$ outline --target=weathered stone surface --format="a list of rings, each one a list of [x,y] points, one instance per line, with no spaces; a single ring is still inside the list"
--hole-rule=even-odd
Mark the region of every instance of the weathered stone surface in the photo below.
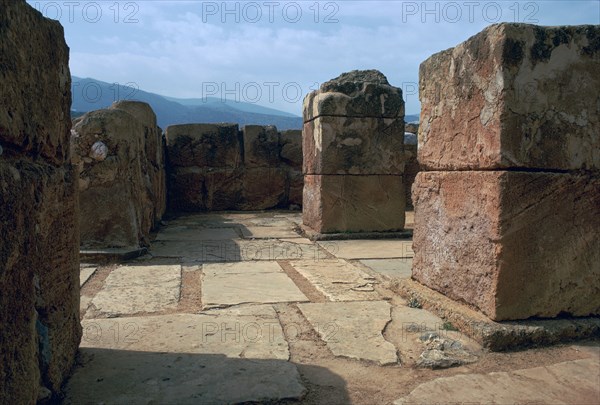
[[[420,385],[408,395],[395,401],[396,405],[422,404],[437,403],[442,397],[445,403],[507,404],[512,403],[540,403],[547,404],[570,403],[597,403],[600,399],[599,381],[600,365],[597,357],[559,363],[547,366],[507,372],[496,372],[485,374],[463,374],[450,377],[438,378]]]
[[[277,167],[280,162],[280,153],[281,151],[279,139],[279,134],[275,126],[247,125],[243,129],[244,161],[245,168],[258,167]]]
[[[281,159],[283,163],[299,171],[302,169],[303,158],[302,149],[302,130],[288,130],[280,132],[281,154]]]
[[[154,193],[156,189],[159,194],[164,191],[145,149],[147,127],[134,116],[122,109],[116,108],[88,112],[77,121],[72,131],[71,141],[73,149],[72,162],[79,170],[81,246],[86,249],[121,247],[135,247],[147,245],[149,233],[156,223],[156,219],[162,207],[163,197]]]
[[[180,167],[204,167],[236,169],[242,164],[242,154],[241,150],[243,142],[237,124],[184,124],[169,126],[166,130],[169,163],[173,166]]]
[[[579,174],[504,171],[420,172],[412,190],[417,208],[415,218],[413,278],[453,299],[461,300],[478,308],[493,320],[525,319],[532,316],[553,317],[562,313],[580,316],[600,313],[600,303],[597,298],[600,290],[600,240],[597,233],[600,228],[600,179],[592,175]]]
[[[84,267],[86,268],[81,268],[80,273],[80,287],[84,285],[95,272],[97,268],[95,267]]]
[[[180,167],[172,169],[169,175],[169,197],[170,207],[176,211],[202,211],[235,209],[241,198],[242,182],[240,170],[219,169],[215,170],[207,170],[197,167]]]
[[[144,127],[144,141],[145,159],[142,160],[142,171],[149,179],[149,184],[146,184],[148,196],[154,209],[154,225],[157,225],[166,211],[166,197],[167,199],[166,186],[165,155],[166,143],[161,128],[157,126],[157,120],[156,115],[149,104],[143,102],[126,100],[114,102],[110,109],[118,109],[126,111],[135,117]]]
[[[295,205],[301,207],[303,203],[304,176],[300,170],[291,169],[287,171],[288,176],[287,180],[288,188],[288,203],[291,205]]]
[[[321,233],[375,231],[392,231],[401,230],[404,225],[404,213],[405,201],[402,176],[381,175],[367,176],[347,176],[305,175],[305,180],[303,198],[303,223],[316,231]]]
[[[404,173],[405,194],[406,202],[406,209],[410,210],[414,209],[414,205],[412,200],[412,196],[411,192],[413,184],[417,174],[421,169],[420,165],[417,158],[417,145],[406,144],[406,137],[404,147],[406,160],[405,164]]]
[[[361,260],[361,263],[387,278],[396,279],[403,279],[410,278],[412,274],[412,258],[402,258],[398,259],[373,259]]]
[[[397,364],[398,360],[395,347],[384,339],[382,332],[391,319],[391,307],[389,303],[382,301],[368,301],[366,302],[347,302],[298,304],[298,307],[330,349],[334,355],[375,362],[381,365]]]
[[[289,277],[284,273],[279,264],[273,261],[262,261],[258,262],[224,263],[213,263],[203,265],[202,298],[203,308],[223,307],[245,303],[267,303],[308,301],[307,297],[303,294]]]
[[[175,308],[179,300],[181,279],[181,265],[155,265],[153,266],[122,266],[112,271],[106,279],[103,287],[96,295],[91,302],[98,313],[109,317],[145,313],[157,312]]]
[[[419,130],[419,162],[428,169],[442,170],[473,169],[526,168],[571,170],[576,169],[600,169],[600,120],[598,112],[597,97],[600,81],[597,68],[600,59],[600,26],[541,27],[532,25],[504,23],[493,25],[456,47],[434,55],[420,65],[421,124]]]
[[[404,150],[404,124],[402,118],[383,118],[340,116],[322,116],[304,123],[303,136],[303,145],[304,157],[303,170],[304,174],[320,174],[325,175],[342,174],[365,175],[402,174],[404,170],[405,159]]]
[[[324,261],[304,260],[290,262],[292,266],[318,290],[331,301],[357,301],[380,300],[381,298],[378,293],[374,291],[375,278],[366,273],[355,266],[343,260],[339,260],[335,261],[331,260]]]
[[[384,75],[376,70],[368,70],[360,71],[356,70],[344,73],[338,77],[322,84],[319,90],[312,92],[305,97],[303,107],[303,114],[305,122],[321,116],[376,117],[394,118],[399,117],[403,120],[404,114],[404,105],[401,89],[391,86]]]
[[[39,397],[58,392],[73,363],[81,335],[79,320],[79,237],[77,224],[78,210],[75,173],[68,163],[71,97],[68,52],[62,28],[58,22],[46,19],[23,1],[0,2],[0,236],[0,403],[35,403]]]
[[[286,199],[286,175],[284,169],[273,167],[271,168],[247,168],[242,175],[243,182],[241,194],[241,201],[236,205],[236,209],[245,210],[261,210],[278,207],[283,205]]]
[[[318,242],[318,245],[321,246],[333,255],[340,258],[349,260],[358,259],[370,259],[411,258],[414,254],[412,247],[412,241],[396,239],[390,240],[346,240],[322,242]]]
[[[207,228],[195,226],[178,226],[174,225],[162,229],[157,235],[155,240],[160,241],[203,241],[226,240],[232,240],[240,237],[234,228]]]

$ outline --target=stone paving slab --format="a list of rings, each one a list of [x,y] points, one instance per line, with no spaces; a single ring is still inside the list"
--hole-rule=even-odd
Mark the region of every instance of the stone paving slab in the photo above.
[[[356,301],[381,300],[380,296],[374,289],[375,278],[366,273],[350,263],[343,260],[307,261],[302,260],[298,261],[291,261],[290,264],[319,291],[331,301]]]
[[[411,258],[415,255],[412,249],[412,241],[398,240],[345,240],[341,241],[316,242],[329,252],[339,258],[346,259],[375,259],[398,258]]]
[[[162,311],[176,307],[180,296],[181,274],[181,265],[155,265],[153,266],[122,266],[114,270],[108,275],[103,287],[92,300],[92,304],[100,314],[111,316],[129,315],[143,312],[148,313]]]
[[[395,405],[422,404],[429,404],[438,403],[442,398],[444,403],[461,404],[474,403],[483,404],[600,404],[600,363],[597,358],[584,359],[564,362],[548,366],[507,372],[495,372],[487,374],[469,374],[435,379],[420,385],[408,395],[395,401]]]
[[[249,226],[240,228],[245,239],[246,238],[276,239],[285,238],[301,238],[301,235],[294,231],[291,227],[259,226]]]
[[[203,309],[250,303],[304,302],[310,301],[299,289],[276,262],[268,262],[260,261],[258,262],[221,263],[204,264],[203,268],[202,293]]]
[[[398,363],[396,348],[389,342],[384,339],[382,332],[391,319],[390,304],[383,301],[368,301],[364,302],[341,302],[298,304],[300,310],[334,355],[375,362],[381,365],[390,365]]]
[[[98,267],[86,267],[80,269],[80,287],[84,285],[95,272],[97,268]]]
[[[271,305],[256,305],[227,309],[220,309],[198,314],[177,314],[107,319],[88,319],[82,321],[83,333],[81,347],[157,352],[206,354],[221,354],[231,358],[266,359],[289,360],[289,349],[275,311]]]
[[[373,259],[361,260],[360,262],[374,271],[389,279],[396,278],[403,279],[410,278],[412,273],[412,258],[402,258],[400,259]]]
[[[316,245],[303,243],[303,238],[298,238],[298,243],[289,241],[267,240],[207,241],[157,241],[153,243],[150,252],[153,256],[162,257],[180,258],[186,262],[223,262],[285,260],[305,259],[310,260],[320,260],[328,255]]]
[[[186,241],[203,241],[226,240],[238,239],[240,237],[234,228],[206,228],[183,226],[172,226],[162,229],[157,235],[156,240],[165,241],[181,240]]]

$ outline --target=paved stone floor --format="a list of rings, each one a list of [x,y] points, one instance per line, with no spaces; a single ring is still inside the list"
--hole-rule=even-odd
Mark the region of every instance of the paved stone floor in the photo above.
[[[534,403],[539,404],[600,404],[600,343],[591,341],[506,353],[490,353],[431,312],[413,307],[386,287],[391,279],[409,277],[413,253],[410,240],[332,241],[313,243],[298,234],[301,215],[295,212],[185,214],[172,219],[157,233],[148,255],[124,264],[103,265],[83,264],[81,272],[81,310],[84,333],[77,366],[65,389],[65,404],[200,404],[254,402],[314,404],[420,404],[443,403],[497,404]]]

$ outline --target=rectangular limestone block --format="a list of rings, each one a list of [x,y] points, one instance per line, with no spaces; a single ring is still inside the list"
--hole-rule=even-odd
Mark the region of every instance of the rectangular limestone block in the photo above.
[[[465,302],[478,308],[493,320],[514,320],[532,317],[554,317],[560,314],[584,316],[600,313],[600,178],[587,174],[577,174],[507,171],[464,171],[450,172],[419,172],[413,187],[413,197],[416,209],[415,216],[413,278],[453,299]]]
[[[167,151],[169,162],[172,166],[187,167],[195,166],[200,167],[225,168],[233,169],[242,166],[242,141],[237,124],[184,124],[168,126],[166,130],[167,144]]]
[[[399,231],[404,227],[405,213],[405,196],[402,176],[386,175],[358,176],[342,175],[304,175],[303,207],[303,223],[319,233],[358,232]]]
[[[274,208],[280,206],[285,202],[286,192],[286,175],[284,170],[280,168],[247,168],[242,175],[242,196],[241,201],[237,204],[237,209],[246,211],[249,210],[262,210]]]
[[[600,119],[598,97],[600,90],[600,76],[597,71],[600,61],[600,25],[550,27],[504,23],[491,26],[456,47],[433,55],[419,66],[421,113],[419,132],[419,162],[428,170],[448,170],[526,168],[561,170],[585,169],[600,170]]]
[[[275,126],[247,125],[243,128],[244,164],[246,168],[267,167],[277,167],[280,163],[280,151],[279,134]]]
[[[323,116],[304,123],[303,136],[303,151],[304,155],[303,170],[305,174],[330,175],[342,174],[361,175],[398,175],[403,173],[405,161],[404,148],[404,122],[402,118],[367,118]]]
[[[6,153],[17,154],[25,153],[33,157],[39,156],[51,163],[57,165],[66,163],[69,158],[69,126],[64,124],[70,121],[71,93],[71,79],[69,69],[69,51],[64,39],[64,30],[59,22],[44,17],[23,1],[2,1],[0,7],[0,144]]]
[[[282,162],[298,171],[302,170],[303,159],[302,148],[302,130],[287,130],[280,132],[281,152],[281,158]]]
[[[184,211],[188,212],[220,210],[238,210],[238,205],[242,200],[242,175],[240,170],[223,169],[215,170],[208,170],[195,167],[180,167],[172,169],[169,175],[169,187],[168,194],[170,207],[175,211]]]

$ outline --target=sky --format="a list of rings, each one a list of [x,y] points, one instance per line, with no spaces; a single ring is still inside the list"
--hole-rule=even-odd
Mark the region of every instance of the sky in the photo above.
[[[455,46],[489,25],[498,22],[516,22],[548,25],[600,24],[600,1],[391,1],[228,1],[85,1],[69,0],[51,1],[27,0],[48,18],[59,20],[64,27],[66,40],[70,48],[70,68],[73,75],[132,87],[172,97],[204,99],[210,97],[253,103],[301,115],[303,97],[324,82],[353,69],[378,69],[387,77],[390,84],[402,88],[407,114],[419,114],[418,69],[420,63],[436,52]]]

